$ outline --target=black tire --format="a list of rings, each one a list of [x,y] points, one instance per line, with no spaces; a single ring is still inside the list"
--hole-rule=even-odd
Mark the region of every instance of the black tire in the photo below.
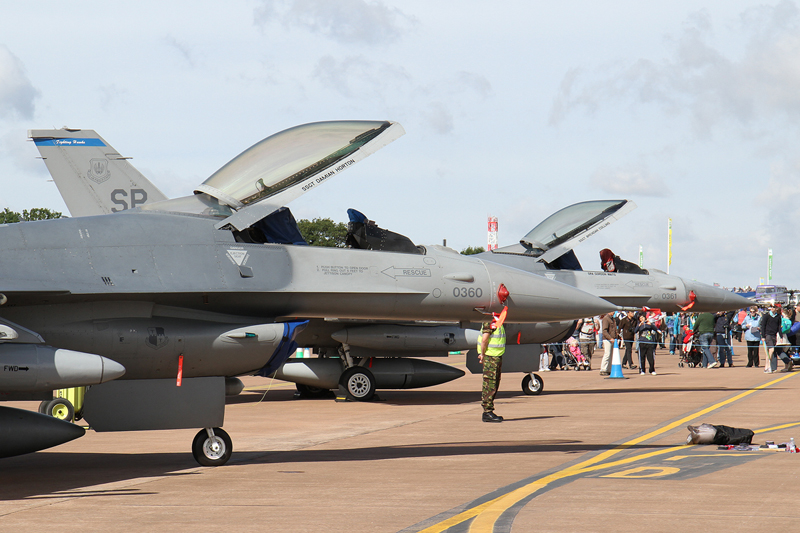
[[[541,394],[544,388],[544,384],[542,378],[537,374],[527,374],[522,380],[522,391],[527,395],[537,395]]]
[[[297,391],[302,397],[307,398],[327,398],[332,396],[331,390],[327,389],[311,386],[300,384],[296,384]]]
[[[210,438],[206,429],[201,429],[194,438],[192,445],[192,452],[195,459],[201,466],[221,466],[227,463],[232,454],[232,442],[230,436],[222,428],[213,428],[214,438]]]
[[[349,400],[358,401],[368,401],[372,399],[375,393],[376,387],[376,383],[373,374],[367,368],[361,367],[352,367],[344,371],[339,380],[340,385],[344,390]]]
[[[47,408],[48,404],[53,400],[44,400],[39,404],[38,411],[41,414],[47,414]]]
[[[57,398],[48,402],[44,414],[69,422],[73,421],[75,412],[74,407],[69,401],[63,398]]]

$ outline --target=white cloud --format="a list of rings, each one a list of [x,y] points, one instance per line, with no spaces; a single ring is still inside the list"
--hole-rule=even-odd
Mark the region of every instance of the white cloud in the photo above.
[[[275,21],[285,26],[304,28],[314,33],[320,34],[342,44],[364,43],[373,45],[390,43],[399,40],[405,32],[416,24],[415,19],[396,8],[389,7],[382,2],[368,2],[364,0],[338,0],[334,2],[327,0],[263,0],[260,7],[255,10],[255,21],[257,25],[262,26]]]
[[[34,112],[34,103],[40,93],[31,83],[26,74],[22,62],[4,45],[0,45],[0,118],[12,117],[17,118],[32,119]]]
[[[602,168],[597,170],[591,178],[592,184],[607,193],[627,197],[633,196],[664,197],[670,192],[662,178],[649,172],[645,167],[622,167],[620,168]]]
[[[468,89],[472,91],[482,98],[488,98],[492,93],[492,88],[491,84],[487,78],[481,75],[471,72],[461,71],[456,73],[454,86],[460,89]]]
[[[672,47],[669,56],[663,59],[642,58],[632,61],[609,63],[591,71],[573,68],[567,72],[551,107],[550,125],[558,125],[571,113],[582,109],[590,114],[613,101],[631,101],[641,104],[657,103],[669,115],[689,115],[696,135],[707,138],[719,126],[736,123],[746,136],[765,136],[772,129],[766,126],[775,122],[795,128],[800,124],[800,45],[800,12],[793,1],[784,0],[773,6],[762,6],[745,11],[740,17],[732,38],[741,44],[739,52],[728,52],[735,47],[726,46],[722,52],[714,43],[715,34],[710,16],[702,11],[688,17],[682,34],[669,40]]]
[[[427,123],[435,133],[442,135],[450,134],[454,128],[454,118],[452,114],[442,102],[432,102],[424,112],[424,117]]]
[[[376,98],[383,99],[386,94],[390,92],[402,93],[409,89],[411,77],[402,67],[372,61],[363,56],[349,56],[339,60],[330,55],[325,55],[318,62],[312,74],[328,89],[336,91],[348,98],[371,99]]]
[[[164,42],[170,47],[176,50],[185,61],[190,67],[196,67],[193,50],[187,45],[178,41],[174,36],[168,36],[164,38]]]

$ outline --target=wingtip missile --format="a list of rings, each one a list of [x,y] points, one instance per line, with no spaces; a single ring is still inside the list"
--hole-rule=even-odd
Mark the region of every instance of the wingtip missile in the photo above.
[[[124,366],[110,359],[94,354],[52,347],[47,345],[17,344],[0,344],[0,390],[12,392],[28,391],[43,391],[64,388],[100,384],[120,377],[125,374]]]
[[[30,453],[62,444],[85,435],[85,431],[83,427],[48,416],[33,412],[20,409],[5,407],[0,407],[0,457],[10,457]]]

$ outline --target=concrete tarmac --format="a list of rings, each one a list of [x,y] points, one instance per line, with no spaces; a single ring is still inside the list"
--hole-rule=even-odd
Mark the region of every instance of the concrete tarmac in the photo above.
[[[0,461],[0,531],[180,531],[219,530],[309,532],[416,532],[420,531],[527,532],[597,531],[632,532],[795,530],[800,514],[793,493],[799,488],[800,454],[770,451],[718,450],[716,446],[684,446],[688,424],[708,423],[754,429],[754,443],[800,441],[800,414],[796,413],[800,383],[796,373],[764,374],[763,369],[745,368],[745,349],[736,345],[733,369],[678,368],[678,358],[658,349],[656,376],[625,370],[625,379],[603,379],[596,370],[542,372],[546,390],[538,397],[521,393],[521,374],[504,374],[495,410],[506,419],[500,424],[481,423],[480,376],[470,375],[436,388],[379,392],[380,402],[339,404],[331,400],[293,400],[293,385],[248,377],[248,390],[228,403],[225,427],[233,439],[234,455],[226,467],[198,467],[189,451],[195,430],[112,433],[88,432],[85,437],[50,450]],[[463,369],[463,356],[444,360]],[[17,404],[35,410],[36,404]]]

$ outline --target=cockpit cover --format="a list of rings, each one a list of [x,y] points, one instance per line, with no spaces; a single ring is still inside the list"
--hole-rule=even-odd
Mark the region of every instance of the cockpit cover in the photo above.
[[[242,230],[404,134],[404,130],[399,124],[386,121],[334,121],[305,124],[288,129],[271,136],[254,145],[229,162],[196,188],[196,192],[206,193],[237,211],[217,224],[218,228],[229,226]]]
[[[516,253],[533,256],[544,262],[553,262],[570,250],[578,243],[584,241],[634,209],[636,204],[628,200],[601,200],[578,203],[564,208],[544,220],[521,239],[519,244],[493,250],[497,253]]]

